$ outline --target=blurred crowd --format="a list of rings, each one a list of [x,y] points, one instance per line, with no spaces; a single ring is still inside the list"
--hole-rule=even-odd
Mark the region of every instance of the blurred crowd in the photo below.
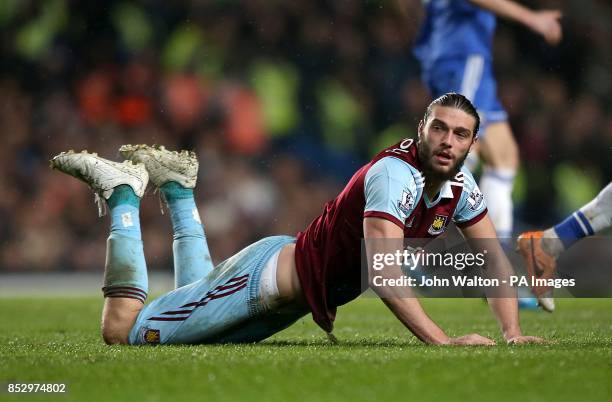
[[[421,8],[419,0],[406,0],[414,14],[402,15],[393,1],[376,0],[298,1],[251,0],[167,1],[158,0],[87,2],[63,0],[30,1],[6,0],[0,4],[0,115],[2,144],[0,152],[0,271],[69,270],[99,270],[103,267],[108,220],[98,218],[92,194],[82,183],[48,169],[48,159],[60,151],[85,149],[118,161],[118,147],[125,143],[162,144],[169,148],[194,149],[201,158],[197,198],[214,260],[218,262],[258,238],[272,234],[295,234],[320,213],[323,203],[335,196],[349,176],[379,149],[412,135],[430,98],[420,81],[418,67],[409,50],[419,27]],[[502,99],[521,148],[522,166],[515,191],[517,227],[549,224],[593,197],[611,178],[612,104],[612,8],[606,0],[524,2],[534,7],[559,7],[564,11],[564,42],[554,49],[522,27],[500,21],[495,44],[495,65]],[[152,269],[171,269],[171,239],[170,217],[161,214],[158,198],[151,189],[144,198],[141,218],[148,265]]]

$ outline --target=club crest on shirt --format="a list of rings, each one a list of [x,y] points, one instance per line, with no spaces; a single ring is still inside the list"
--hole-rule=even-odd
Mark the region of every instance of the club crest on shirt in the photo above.
[[[400,201],[398,201],[398,207],[401,213],[407,218],[410,214],[413,208],[414,208],[415,200],[413,194],[408,190],[404,190]]]
[[[143,339],[145,343],[150,344],[159,344],[160,342],[160,330],[152,329],[145,329],[143,332]]]
[[[432,223],[428,231],[428,233],[432,235],[436,235],[440,234],[444,232],[448,216],[439,214],[436,214]]]
[[[481,205],[484,199],[484,197],[481,191],[477,188],[475,188],[470,194],[467,199],[467,201],[469,205],[469,209],[473,211],[476,211]]]

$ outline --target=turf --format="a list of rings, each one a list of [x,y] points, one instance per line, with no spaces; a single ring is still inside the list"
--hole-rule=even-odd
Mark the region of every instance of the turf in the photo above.
[[[172,400],[233,401],[371,401],[391,400],[446,401],[459,400],[482,401],[541,401],[612,400],[612,300],[557,300],[557,312],[551,315],[534,310],[521,314],[524,333],[544,336],[557,342],[548,346],[442,347],[428,347],[421,344],[396,321],[378,299],[362,298],[340,309],[335,332],[340,344],[332,345],[308,317],[263,343],[250,345],[220,345],[148,347],[104,346],[99,335],[100,298],[32,299],[0,299],[0,396],[1,401],[161,401]],[[482,300],[424,300],[427,311],[452,336],[477,331],[502,343],[494,320]],[[67,394],[45,395],[7,394],[6,382],[67,382]]]

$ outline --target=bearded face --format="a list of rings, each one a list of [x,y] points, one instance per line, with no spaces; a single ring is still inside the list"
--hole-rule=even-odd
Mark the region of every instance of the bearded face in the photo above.
[[[476,121],[474,117],[459,109],[451,107],[437,106],[433,110],[426,122],[421,122],[419,126],[419,132],[418,155],[421,162],[426,179],[437,181],[445,181],[453,178],[460,170],[475,140],[473,132]]]

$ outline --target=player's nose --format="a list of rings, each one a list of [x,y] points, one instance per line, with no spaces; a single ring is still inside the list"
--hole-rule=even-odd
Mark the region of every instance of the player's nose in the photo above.
[[[447,130],[441,139],[441,145],[449,148],[453,146],[452,141],[453,143],[453,136],[451,131],[449,130]]]

